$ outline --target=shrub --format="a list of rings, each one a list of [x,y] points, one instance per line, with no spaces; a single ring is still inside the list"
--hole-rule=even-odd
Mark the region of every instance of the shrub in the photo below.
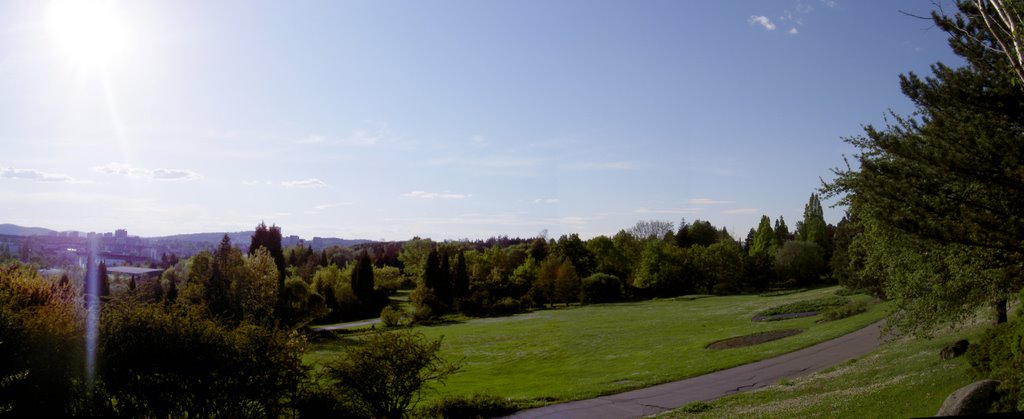
[[[374,332],[358,344],[347,346],[343,357],[325,365],[325,377],[334,383],[341,392],[349,395],[363,415],[376,418],[403,418],[409,409],[414,407],[419,398],[419,393],[432,382],[443,382],[447,376],[457,371],[459,367],[443,358],[439,353],[441,340],[429,341],[421,334],[405,330],[393,332]]]
[[[826,321],[832,321],[841,319],[866,312],[867,310],[867,302],[862,300],[852,301],[842,306],[836,307],[828,310],[823,313],[823,319]]]
[[[474,394],[470,396],[456,395],[448,395],[425,410],[425,416],[456,419],[469,418],[486,418],[506,416],[518,410],[515,404],[507,399],[487,394]]]
[[[409,325],[412,320],[409,315],[400,309],[396,309],[391,306],[387,306],[380,312],[380,318],[385,327],[400,327]]]
[[[621,300],[622,296],[622,284],[619,278],[615,276],[601,273],[598,273],[583,279],[581,286],[580,300],[584,304],[613,302]]]
[[[1000,411],[1017,411],[1024,410],[1024,320],[1017,318],[1010,322],[994,326],[986,331],[977,342],[969,346],[966,357],[972,369],[978,376],[992,378],[1000,381],[999,392],[1002,397],[995,407]]]
[[[808,312],[820,312],[832,308],[844,305],[850,301],[847,298],[836,296],[827,297],[800,301],[770,308],[759,313],[754,317],[763,317],[787,314],[803,313]]]

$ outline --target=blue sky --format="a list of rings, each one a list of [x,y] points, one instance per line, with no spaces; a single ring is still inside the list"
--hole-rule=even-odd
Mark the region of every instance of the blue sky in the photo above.
[[[840,138],[859,134],[864,124],[882,124],[888,109],[905,115],[913,109],[898,90],[899,73],[925,73],[936,60],[956,65],[943,32],[898,10],[925,15],[934,7],[929,1],[497,1],[148,1],[96,2],[62,15],[67,2],[24,1],[0,2],[0,222],[91,232],[127,228],[131,234],[150,236],[191,232],[248,230],[263,220],[280,225],[286,235],[402,240],[416,236],[447,239],[577,233],[585,237],[613,233],[640,220],[708,220],[742,237],[765,214],[795,225],[809,196],[851,150]],[[830,209],[825,218],[837,223],[842,210]]]

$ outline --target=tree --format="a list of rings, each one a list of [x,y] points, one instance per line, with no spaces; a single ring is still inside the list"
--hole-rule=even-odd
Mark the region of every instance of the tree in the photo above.
[[[701,254],[699,265],[705,285],[705,292],[709,294],[727,294],[738,293],[743,287],[742,280],[744,276],[744,269],[742,247],[737,243],[730,240],[716,243],[706,248]]]
[[[787,281],[787,285],[796,286],[807,286],[818,282],[822,276],[827,273],[827,267],[823,249],[815,243],[800,241],[787,241],[776,255],[775,267],[780,280]]]
[[[351,284],[351,288],[357,298],[366,303],[371,303],[374,299],[374,288],[373,265],[366,250],[362,251],[357,259],[355,267],[352,273]]]
[[[775,233],[771,226],[771,220],[765,215],[762,216],[754,236],[753,243],[749,251],[749,255],[754,255],[769,252],[774,247],[775,239]]]
[[[668,221],[646,220],[640,220],[629,231],[629,233],[639,240],[643,240],[654,237],[655,238],[661,238],[667,233],[672,232],[674,227],[672,222]]]
[[[993,304],[997,321],[1005,318],[1007,299],[1013,298],[1021,287],[1020,274],[1024,256],[1024,220],[1019,215],[1019,203],[1024,201],[1024,140],[1024,97],[1002,52],[985,46],[991,40],[988,25],[968,1],[957,3],[961,13],[950,19],[936,16],[936,24],[950,35],[950,47],[968,63],[962,68],[951,68],[940,63],[932,66],[929,78],[910,73],[900,76],[901,90],[916,105],[913,117],[892,116],[892,122],[882,130],[866,126],[864,135],[847,139],[857,150],[858,169],[836,169],[836,178],[824,191],[843,196],[859,216],[865,232],[853,240],[852,248],[864,250],[865,266],[871,277],[882,274],[884,291],[903,311],[898,325],[902,330],[923,331],[946,320],[961,320],[964,308]],[[901,260],[895,256],[922,253],[930,256],[926,260],[916,257]]]
[[[777,249],[781,249],[785,243],[791,239],[789,230],[787,226],[783,216],[780,215],[775,223],[774,230],[775,237],[774,246]]]
[[[306,370],[301,360],[302,344],[287,331],[248,324],[230,326],[211,319],[195,307],[174,305],[169,307],[126,300],[107,305],[100,331],[100,360],[103,389],[117,401],[114,414],[137,417],[247,417],[251,416],[276,417],[280,415],[289,395],[294,393]]]
[[[283,286],[284,276],[286,269],[285,259],[282,246],[282,237],[281,228],[275,225],[268,227],[262,221],[256,228],[251,238],[248,255],[253,256],[260,247],[265,247],[273,260],[276,268],[279,273],[279,277],[280,285]]]
[[[232,308],[230,292],[232,282],[244,265],[240,250],[232,246],[229,236],[225,234],[211,259],[210,268],[210,276],[203,288],[203,301],[208,310],[212,315],[227,318],[232,317]]]
[[[99,297],[103,298],[105,297],[109,297],[111,293],[110,286],[109,276],[105,262],[101,260],[98,266],[99,293]]]
[[[719,233],[709,221],[703,221],[698,219],[684,231],[679,234],[685,234],[686,239],[679,242],[680,246],[684,248],[694,245],[707,247],[719,240]]]
[[[932,13],[932,19],[939,23],[947,32],[958,31],[965,41],[969,41],[984,49],[990,50],[1002,56],[1011,71],[1016,83],[1024,87],[1024,15],[1024,4],[1019,0],[970,0],[956,2],[960,14],[953,16],[947,16],[940,10]]]
[[[580,294],[580,278],[570,260],[566,257],[558,268],[554,283],[554,288],[553,301],[560,302],[567,304],[577,302]]]
[[[797,231],[797,238],[800,240],[814,243],[822,247],[826,247],[827,233],[827,225],[824,219],[822,207],[817,193],[812,193],[805,207],[803,215],[803,220],[799,225]]]
[[[554,249],[554,253],[561,257],[568,258],[577,271],[580,276],[588,276],[592,273],[594,266],[593,256],[586,247],[584,243],[580,238],[578,234],[575,233],[561,236],[557,242]]]
[[[469,275],[466,263],[464,252],[459,251],[456,258],[456,263],[452,273],[453,284],[454,288],[454,297],[457,299],[466,298],[469,294]]]
[[[417,403],[424,388],[434,383],[441,383],[450,375],[458,370],[459,366],[448,361],[440,355],[441,340],[429,341],[421,334],[404,330],[393,332],[374,332],[364,339],[357,345],[348,345],[342,358],[328,363],[325,367],[325,374],[341,391],[354,397],[359,408],[365,416],[379,418],[403,418]]]
[[[585,304],[615,302],[622,300],[623,289],[622,282],[618,277],[611,275],[602,273],[598,273],[585,278],[581,281],[580,292],[580,301]]]
[[[278,300],[278,292],[277,279],[279,275],[269,251],[261,246],[254,254],[245,261],[245,273],[234,278],[230,285],[230,291],[235,309],[236,317],[242,320],[261,325],[268,325],[272,324],[275,305]]]

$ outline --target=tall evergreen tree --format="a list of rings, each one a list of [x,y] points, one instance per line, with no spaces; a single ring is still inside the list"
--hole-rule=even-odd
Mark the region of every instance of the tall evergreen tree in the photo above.
[[[229,236],[225,233],[212,258],[210,276],[203,289],[203,299],[211,315],[221,317],[230,317],[231,307],[229,294],[232,272],[231,253],[233,248]]]
[[[373,264],[366,250],[363,250],[358,257],[351,278],[351,287],[356,297],[361,301],[368,304],[373,304],[375,300],[373,268]]]
[[[856,170],[849,167],[836,170],[837,178],[825,191],[846,196],[863,229],[850,246],[864,253],[867,272],[885,275],[885,292],[900,309],[899,326],[915,331],[972,317],[980,305],[994,303],[997,321],[1005,320],[1006,300],[1015,296],[1021,287],[1021,267],[1024,262],[1024,219],[1020,215],[1020,203],[1024,201],[1024,93],[1015,83],[1011,69],[1000,51],[991,48],[992,35],[969,1],[956,2],[961,13],[950,19],[935,17],[936,24],[950,35],[949,45],[967,64],[957,69],[939,63],[932,66],[930,76],[922,78],[912,72],[900,77],[902,91],[916,105],[912,117],[893,116],[891,124],[883,129],[867,126],[864,135],[846,140],[859,149]]]
[[[762,214],[762,216],[753,239],[753,243],[749,250],[749,254],[752,255],[769,252],[773,246],[776,240],[774,231],[771,226],[771,222],[768,216]]]
[[[106,262],[101,260],[98,267],[99,293],[99,297],[109,297],[111,293],[110,286],[109,277],[107,269]]]
[[[281,228],[275,225],[268,227],[262,221],[256,228],[254,233],[251,237],[251,240],[248,255],[253,256],[259,247],[265,247],[274,260],[276,268],[280,274],[279,284],[283,287],[284,277],[286,270],[285,258],[282,246],[282,237]]]
[[[774,232],[775,236],[774,245],[776,249],[781,249],[786,241],[790,240],[790,233],[783,216],[780,215],[778,219],[776,220],[774,228]]]
[[[800,240],[811,242],[825,248],[827,244],[827,225],[824,219],[823,210],[817,193],[812,193],[805,207],[803,215],[803,220],[798,229],[797,235]]]

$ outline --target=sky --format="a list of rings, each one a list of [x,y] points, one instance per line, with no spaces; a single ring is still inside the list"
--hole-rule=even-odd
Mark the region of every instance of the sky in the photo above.
[[[764,214],[795,227],[809,198],[854,151],[842,138],[860,135],[865,125],[884,126],[887,113],[910,114],[914,107],[899,91],[900,73],[928,74],[932,63],[958,64],[942,33],[929,22],[900,13],[927,15],[936,6],[925,0],[598,1],[594,0],[453,1],[75,1],[1,0],[0,5],[0,222],[65,230],[108,232],[120,228],[141,236],[250,230],[262,221],[280,226],[285,235],[397,240],[420,236],[437,240],[507,236],[611,235],[642,220],[706,220],[742,239]],[[837,224],[844,209],[828,207],[825,220]]]

